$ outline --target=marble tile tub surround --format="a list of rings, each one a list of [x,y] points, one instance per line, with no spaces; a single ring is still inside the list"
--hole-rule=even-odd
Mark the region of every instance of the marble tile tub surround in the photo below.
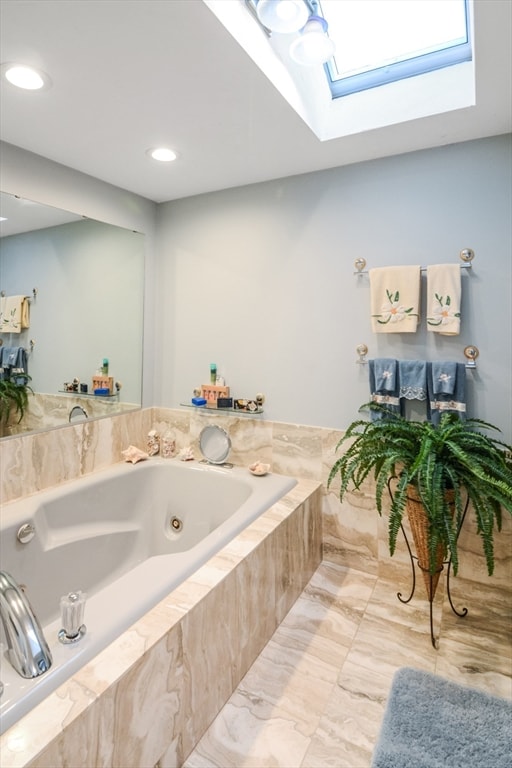
[[[81,406],[86,412],[89,418],[108,416],[116,413],[138,409],[137,404],[119,401],[115,398],[87,397],[79,393],[59,394],[47,394],[35,393],[29,397],[28,404],[21,424],[17,424],[15,417],[11,418],[10,426],[4,432],[5,436],[15,435],[37,430],[66,426],[69,422],[69,415],[72,408],[77,405]]]
[[[151,409],[141,409],[124,414],[81,422],[76,424],[27,435],[14,436],[0,440],[0,469],[1,473],[0,500],[5,503],[39,491],[105,468],[123,459],[121,452],[131,443],[144,445],[145,436],[151,428],[152,420]]]
[[[376,514],[371,483],[363,492],[350,494],[340,505],[337,482],[326,492],[327,476],[336,457],[335,448],[343,433],[339,430],[277,422],[214,411],[200,411],[188,408],[170,409],[154,407],[78,424],[56,430],[0,440],[1,500],[6,502],[103,468],[122,460],[121,451],[131,443],[144,448],[147,432],[155,428],[162,436],[169,430],[175,436],[177,449],[192,446],[196,458],[200,459],[199,434],[206,424],[218,424],[227,430],[233,443],[229,460],[242,467],[258,460],[270,464],[272,471],[321,482],[324,488],[322,507],[324,559],[373,574],[398,573],[409,567],[406,546],[399,536],[397,553],[390,559],[387,547],[387,522]],[[495,539],[495,574],[488,578],[473,516],[468,517],[461,535],[460,577],[512,590],[512,518],[506,514],[502,531]]]
[[[300,480],[296,486],[229,544],[65,684],[0,737],[1,768],[41,768],[117,766],[139,768],[180,766],[232,693],[303,590],[321,561],[321,485],[312,480]]]

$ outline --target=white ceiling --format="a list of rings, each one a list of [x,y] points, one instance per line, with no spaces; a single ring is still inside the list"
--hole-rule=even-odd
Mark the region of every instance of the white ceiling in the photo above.
[[[0,131],[2,140],[157,202],[442,145],[510,132],[512,128],[511,89],[511,0],[475,0],[476,106],[321,142],[213,14],[203,0],[0,0],[0,62],[15,61],[38,66],[52,78],[52,88],[39,92],[22,92],[3,82],[0,97]],[[157,164],[146,157],[145,149],[162,143],[178,150],[180,157],[174,164]],[[222,0],[231,4],[242,0]]]

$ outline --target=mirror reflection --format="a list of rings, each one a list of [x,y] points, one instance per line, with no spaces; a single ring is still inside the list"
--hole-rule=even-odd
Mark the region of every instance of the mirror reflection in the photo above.
[[[144,238],[143,234],[0,193],[0,260],[1,323],[0,332],[0,422],[0,437],[68,425],[71,411],[78,404],[92,418],[142,407],[142,350],[144,255]],[[22,382],[20,365],[25,365],[29,378],[26,382],[32,389],[19,424],[20,411],[16,399],[18,393],[8,389],[9,383]],[[11,407],[6,426],[4,418],[7,401]],[[12,322],[21,312],[25,322]]]

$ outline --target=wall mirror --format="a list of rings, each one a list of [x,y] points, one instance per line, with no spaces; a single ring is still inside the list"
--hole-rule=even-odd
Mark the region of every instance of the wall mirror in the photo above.
[[[92,418],[140,408],[142,403],[142,363],[144,264],[144,235],[139,233],[0,192],[0,289],[3,297],[27,296],[29,301],[29,327],[17,333],[0,332],[0,352],[19,347],[25,350],[31,386],[35,394],[30,397],[29,411],[20,426],[4,432],[4,436],[43,430],[68,425],[70,410],[79,402]],[[93,394],[93,378],[103,373],[104,360],[108,360],[108,375],[113,381],[112,395],[99,397]],[[76,378],[77,393],[66,391]]]

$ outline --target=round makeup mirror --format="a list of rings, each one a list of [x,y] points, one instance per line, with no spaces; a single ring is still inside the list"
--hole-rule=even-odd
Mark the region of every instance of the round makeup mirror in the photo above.
[[[223,464],[226,460],[229,454],[231,447],[231,441],[227,432],[221,427],[214,425],[208,425],[200,432],[199,444],[200,450],[204,458],[209,462],[215,464]]]

